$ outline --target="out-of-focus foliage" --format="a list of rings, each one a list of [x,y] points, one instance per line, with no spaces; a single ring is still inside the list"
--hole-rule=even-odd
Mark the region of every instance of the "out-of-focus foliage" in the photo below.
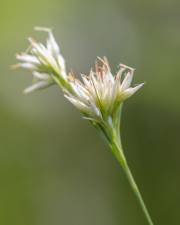
[[[179,87],[180,79],[179,55],[180,43],[180,24],[179,1],[158,0],[146,1],[140,0],[84,1],[80,0],[68,1],[55,0],[47,1],[1,0],[0,9],[0,25],[1,29],[0,44],[0,178],[0,224],[7,225],[55,225],[59,224],[76,225],[86,225],[133,224],[144,225],[146,222],[121,170],[110,152],[96,132],[87,122],[80,119],[79,113],[63,97],[59,89],[55,87],[27,96],[22,95],[21,91],[29,84],[31,78],[26,71],[9,71],[9,65],[15,63],[14,54],[26,48],[27,44],[26,36],[36,36],[43,40],[44,36],[33,31],[34,25],[54,27],[54,33],[60,45],[67,62],[67,67],[77,73],[87,73],[94,62],[96,56],[107,56],[115,73],[117,69],[116,65],[121,62],[136,68],[135,79],[137,83],[142,80],[146,82],[145,88],[124,104],[122,123],[122,134],[124,147],[131,166],[149,209],[156,224],[170,225],[179,225],[180,221],[179,207],[180,197],[179,191],[180,187],[180,149],[179,145],[180,119],[180,91]]]

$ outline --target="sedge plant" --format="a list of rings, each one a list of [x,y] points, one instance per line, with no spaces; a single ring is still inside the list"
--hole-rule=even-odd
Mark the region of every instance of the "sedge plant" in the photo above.
[[[48,37],[45,45],[32,38],[28,39],[30,44],[27,50],[23,53],[15,55],[20,62],[12,67],[18,68],[24,68],[30,71],[33,76],[33,83],[24,90],[24,93],[30,93],[50,86],[55,84],[59,86],[65,96],[80,112],[83,118],[87,120],[98,130],[103,134],[112,152],[118,161],[124,172],[135,195],[140,205],[149,225],[154,225],[140,192],[129,167],[122,147],[120,135],[120,121],[123,102],[130,97],[142,87],[143,83],[131,88],[131,85],[134,73],[134,69],[123,64],[119,64],[119,70],[116,75],[112,74],[107,58],[97,58],[95,65],[95,70],[91,70],[88,75],[81,75],[81,80],[76,77],[72,72],[68,73],[66,72],[65,61],[62,55],[59,47],[50,28],[46,28],[37,27],[34,29],[47,32]]]

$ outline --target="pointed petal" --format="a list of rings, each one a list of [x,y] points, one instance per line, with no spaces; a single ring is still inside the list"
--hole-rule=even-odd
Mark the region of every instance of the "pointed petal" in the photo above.
[[[72,96],[72,97],[69,96],[65,94],[64,96],[77,108],[81,111],[84,112],[88,112],[89,111],[89,107],[82,102],[80,101],[76,98]]]
[[[53,32],[49,32],[49,36],[47,42],[47,47],[50,52],[56,57],[57,57],[60,52],[60,49],[52,33]]]
[[[126,89],[123,93],[123,99],[125,99],[131,96],[141,88],[144,84],[145,83],[142,83],[138,85],[132,88],[133,87]]]
[[[133,71],[129,71],[129,73],[128,71],[121,85],[121,90],[123,91],[130,87],[132,81],[133,75]]]
[[[60,53],[57,57],[57,59],[58,63],[62,70],[65,70],[65,61],[62,55]]]
[[[24,90],[24,93],[27,94],[35,91],[41,89],[43,89],[52,85],[54,82],[50,81],[40,81],[28,87]]]
[[[60,51],[59,47],[50,28],[42,27],[35,27],[35,30],[38,31],[43,31],[48,33],[49,35],[48,39],[47,40],[47,49],[52,53],[56,55],[58,55]]]
[[[45,73],[40,73],[35,71],[31,74],[33,74],[33,76],[39,79],[45,80],[49,79],[50,76],[49,75]]]
[[[117,73],[116,77],[115,77],[117,81],[118,79],[120,84],[121,83],[121,79],[122,75],[125,70],[125,68],[120,68],[118,72]]]
[[[32,70],[36,70],[37,68],[34,64],[30,63],[19,63],[19,65],[18,63],[19,67]]]
[[[21,55],[17,54],[16,56],[16,60],[17,58],[18,60],[26,62],[31,63],[39,64],[39,61],[35,56],[27,54],[19,54]]]

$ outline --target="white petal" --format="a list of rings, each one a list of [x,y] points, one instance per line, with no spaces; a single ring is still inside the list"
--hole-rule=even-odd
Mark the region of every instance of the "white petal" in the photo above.
[[[114,77],[110,71],[108,70],[105,75],[105,77],[108,83],[109,82],[114,83]]]
[[[80,82],[76,82],[78,81],[76,79],[75,81],[70,83],[72,88],[73,88],[73,89],[77,96],[80,100],[81,101],[85,103],[87,103],[89,100],[89,95],[88,97],[89,93],[88,92]]]
[[[52,53],[58,55],[60,51],[59,47],[56,41],[50,28],[42,27],[35,27],[35,30],[39,31],[43,31],[48,33],[49,35],[47,42],[47,49]]]
[[[24,90],[24,93],[27,94],[37,90],[45,88],[53,84],[52,80],[51,82],[49,81],[40,81],[28,87]]]
[[[100,117],[101,117],[101,113],[99,109],[95,104],[91,103],[91,105],[90,105],[92,110],[95,115],[95,116]]]
[[[89,107],[77,99],[73,97],[67,96],[69,95],[64,95],[71,103],[81,111],[84,112],[89,112]]]
[[[19,66],[20,67],[22,68],[34,70],[38,68],[33,64],[31,63],[20,63]]]
[[[42,64],[46,64],[43,66],[47,66],[51,65],[54,69],[54,70],[58,71],[59,69],[57,65],[56,59],[52,56],[50,52],[41,44],[39,44],[31,50],[33,55],[34,53],[39,59]]]
[[[125,68],[120,68],[118,72],[117,71],[116,80],[120,80],[119,81],[121,84],[121,79],[122,75],[125,70]]]
[[[35,56],[26,54],[22,54],[20,55],[16,55],[16,57],[18,60],[26,62],[31,63],[39,64],[39,61]]]
[[[115,100],[118,95],[118,94],[120,83],[118,76],[115,81],[115,83],[112,88],[111,93],[112,91],[111,95],[112,97],[110,98],[112,98],[111,102],[112,100],[112,105],[113,105]]]
[[[46,27],[41,27],[38,26],[34,27],[34,30],[38,31],[51,32],[51,29]]]
[[[90,78],[85,75],[81,75],[83,81],[85,86],[86,86],[87,89],[90,89],[91,85],[92,85],[89,79]]]
[[[133,75],[133,71],[129,71],[129,73],[128,71],[121,85],[121,90],[123,91],[130,87],[132,81]]]
[[[55,40],[54,36],[53,36],[52,32],[49,32],[49,36],[47,42],[47,47],[50,52],[56,57],[60,52],[60,49],[56,41]]]
[[[45,80],[49,79],[50,76],[49,75],[45,73],[41,73],[34,71],[33,73],[34,77],[38,78],[39,79]]]
[[[133,87],[126,89],[123,93],[123,99],[125,99],[131,96],[141,88],[144,84],[143,82],[142,84],[140,84],[132,88]]]
[[[61,69],[64,70],[65,70],[65,61],[62,55],[60,53],[57,58],[58,63]]]

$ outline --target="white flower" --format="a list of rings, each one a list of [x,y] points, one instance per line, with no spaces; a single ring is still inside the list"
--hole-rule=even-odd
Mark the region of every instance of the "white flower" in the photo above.
[[[33,38],[29,38],[30,46],[26,52],[21,54],[19,54],[15,57],[21,62],[14,66],[23,68],[28,69],[32,72],[32,74],[35,79],[35,80],[34,84],[26,89],[25,88],[25,93],[28,93],[38,89],[44,88],[57,82],[62,88],[66,86],[66,83],[68,87],[67,78],[67,76],[65,66],[65,62],[63,57],[60,52],[60,48],[56,42],[54,37],[50,29],[46,28],[42,28],[36,27],[35,29],[39,31],[44,31],[48,33],[48,36],[46,46],[41,43],[36,42]]]
[[[122,102],[131,96],[139,89],[144,85],[140,84],[134,87],[130,87],[133,77],[134,69],[124,65],[120,63],[120,68],[116,76],[113,76],[110,69],[109,64],[105,56],[102,60],[100,57],[98,62],[95,66],[95,73],[91,70],[88,76],[82,74],[82,82],[75,78],[73,74],[71,74],[68,76],[70,84],[74,92],[66,92],[68,93],[64,96],[83,113],[85,117],[91,120],[101,121],[104,120],[108,120],[113,117],[113,115],[119,107]]]
[[[119,116],[119,109],[122,102],[134,94],[144,84],[140,84],[134,87],[131,87],[131,83],[133,78],[134,69],[125,65],[121,64],[118,73],[114,76],[112,75],[109,64],[106,58],[98,58],[98,61],[95,65],[95,72],[91,70],[89,75],[82,75],[82,82],[71,73],[67,76],[66,72],[64,59],[60,52],[60,49],[50,29],[46,28],[36,28],[36,30],[44,31],[48,33],[47,43],[44,45],[29,37],[30,46],[26,52],[16,56],[20,63],[15,66],[28,69],[31,71],[35,81],[31,86],[25,89],[25,93],[27,93],[44,88],[56,83],[64,92],[67,99],[80,110],[84,117],[92,121],[96,121],[96,123],[101,123],[102,121],[106,123],[115,125]]]

